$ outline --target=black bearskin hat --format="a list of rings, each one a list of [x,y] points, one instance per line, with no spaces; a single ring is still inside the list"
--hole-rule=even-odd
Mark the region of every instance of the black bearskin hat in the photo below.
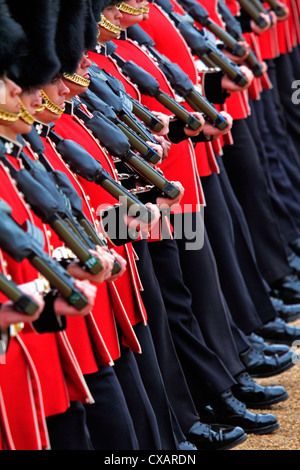
[[[10,75],[11,70],[15,68],[22,50],[26,37],[22,28],[19,24],[14,21],[4,0],[0,0],[0,77],[5,74]]]
[[[91,0],[92,8],[95,19],[98,24],[101,20],[101,14],[106,7],[115,2],[114,0]]]
[[[42,86],[50,82],[60,69],[60,63],[55,50],[55,38],[58,15],[58,4],[57,0],[28,0],[21,2],[17,0],[6,0],[13,18],[21,25],[27,37],[27,42],[28,50],[26,56],[23,61],[20,73],[20,78],[15,80],[24,89],[37,86]]]
[[[74,74],[85,50],[85,29],[87,5],[86,0],[65,0],[60,0],[60,9],[57,28],[56,39],[56,51],[61,63],[61,73]]]
[[[93,1],[91,0],[87,0],[86,25],[85,23],[85,49],[86,51],[93,50],[96,45],[98,41],[99,30],[98,26],[98,22],[95,17],[93,9]]]

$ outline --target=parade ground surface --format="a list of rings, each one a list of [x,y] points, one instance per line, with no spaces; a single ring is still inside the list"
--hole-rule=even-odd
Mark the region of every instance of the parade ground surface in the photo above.
[[[285,387],[290,396],[289,400],[273,406],[269,411],[275,414],[281,427],[274,434],[259,436],[249,435],[247,440],[242,444],[232,450],[290,450],[300,450],[300,363],[280,375],[265,379],[254,379],[263,386],[272,385],[280,385]],[[296,322],[289,324],[300,327],[299,318]],[[269,412],[266,410],[252,410],[255,412]],[[295,347],[293,350],[300,354],[300,349]]]

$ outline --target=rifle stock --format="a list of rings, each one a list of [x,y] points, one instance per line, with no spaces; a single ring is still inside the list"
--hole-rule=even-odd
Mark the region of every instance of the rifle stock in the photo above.
[[[13,281],[8,279],[0,272],[0,290],[6,297],[12,301],[16,309],[20,312],[30,316],[34,315],[39,308],[36,302],[29,296],[22,292],[20,288]]]
[[[35,241],[34,237],[24,231],[9,214],[1,209],[0,212],[0,245],[3,251],[5,252],[18,262],[20,262],[26,259],[48,280],[52,288],[56,289],[65,300],[75,308],[80,311],[88,305],[88,300],[80,290],[76,288],[74,280],[64,268],[57,262],[46,254]],[[35,232],[40,230],[34,227]],[[27,223],[29,228],[31,223]]]
[[[243,9],[255,22],[261,29],[264,29],[269,25],[261,15],[261,12],[257,9],[253,3],[249,2],[249,0],[238,0],[239,3]]]
[[[283,7],[281,5],[280,6],[276,0],[266,0],[268,4],[269,4],[271,8],[276,14],[278,18],[281,18],[286,16],[286,13]]]

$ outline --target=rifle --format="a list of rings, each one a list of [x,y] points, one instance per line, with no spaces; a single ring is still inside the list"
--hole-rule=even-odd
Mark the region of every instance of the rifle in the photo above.
[[[87,92],[82,93],[80,97],[82,101],[88,108],[90,112],[99,111],[110,119],[118,128],[122,130],[127,137],[132,147],[136,150],[148,161],[155,165],[160,161],[160,157],[158,153],[147,144],[148,141],[158,144],[150,132],[140,126],[139,122],[123,110],[119,111],[117,104],[120,103],[120,99],[107,89],[103,94],[101,88],[103,87],[98,84],[96,87],[92,86]]]
[[[159,133],[163,128],[163,123],[144,105],[140,103],[140,102],[129,95],[128,96],[129,99],[132,103],[132,109],[135,115],[145,123],[149,128],[155,132]]]
[[[24,136],[24,139],[30,144],[32,149],[38,156],[39,162],[52,178],[58,190],[65,200],[66,210],[63,216],[64,221],[68,224],[69,228],[73,230],[77,237],[81,239],[84,244],[90,249],[95,251],[97,246],[104,247],[109,252],[106,242],[101,238],[92,224],[83,213],[82,200],[73,187],[68,178],[64,173],[54,170],[44,154],[45,149],[41,139],[33,126],[32,131]],[[116,259],[112,271],[112,275],[117,274],[122,268]]]
[[[239,42],[243,41],[243,33],[240,24],[233,15],[230,10],[222,0],[218,0],[218,8],[225,23],[227,31]],[[262,65],[258,60],[254,52],[250,48],[246,61],[250,67],[255,77],[259,78],[263,75],[264,71]]]
[[[123,110],[126,110],[127,115],[129,110],[132,118],[132,114],[139,118],[148,128],[155,132],[159,133],[163,128],[163,124],[146,106],[142,104],[126,93],[126,91],[121,81],[104,70],[99,68],[96,64],[92,64],[89,70],[93,76],[98,79],[104,81],[117,96],[122,99],[122,106]],[[116,47],[114,43],[110,41],[109,40],[105,45],[108,56],[115,52]]]
[[[1,160],[8,169],[16,182],[26,201],[30,206],[36,215],[46,224],[50,226],[77,257],[85,268],[93,274],[97,274],[104,268],[98,259],[90,253],[90,249],[95,248],[86,244],[79,234],[79,237],[70,226],[72,216],[66,204],[66,199],[62,197],[50,175],[36,163],[33,163],[23,152],[21,156],[24,164],[27,165],[27,169],[16,170],[5,157],[1,157]]]
[[[217,37],[218,37],[233,54],[239,57],[245,56],[246,50],[233,36],[223,29],[209,17],[209,14],[205,8],[197,2],[193,0],[180,0],[179,2],[184,8],[192,17],[193,19],[213,33]]]
[[[264,29],[269,25],[261,15],[262,11],[256,7],[254,3],[248,0],[238,0],[238,1],[243,9],[252,19],[261,29]]]
[[[132,194],[124,188],[116,181],[111,176],[101,165],[98,161],[93,158],[85,149],[75,142],[60,137],[51,130],[49,136],[56,146],[57,150],[65,161],[75,173],[87,180],[101,186],[114,197],[118,200],[122,199],[125,203],[128,209],[133,210],[135,215],[138,219],[148,223],[153,219],[153,213]]]
[[[141,93],[152,97],[156,99],[179,119],[181,120],[193,130],[198,130],[201,126],[201,122],[194,116],[190,113],[174,99],[161,90],[157,81],[153,76],[131,61],[126,61],[118,55],[114,53],[112,56],[116,61],[122,70],[122,71],[131,81],[137,85]]]
[[[155,186],[163,195],[171,199],[177,198],[180,192],[178,188],[167,180],[161,173],[156,170],[143,159],[137,155],[130,149],[130,145],[126,137],[112,122],[96,110],[92,119],[87,116],[86,126],[90,129],[112,156],[119,159],[131,168],[144,179]],[[77,144],[72,145],[71,141],[64,140],[52,131],[48,135],[54,142],[59,153],[65,158],[71,158],[74,163],[74,155],[78,149]],[[82,158],[86,158],[85,164],[87,161],[92,165],[92,160],[96,166],[100,164],[81,147],[79,150],[82,154]],[[127,191],[121,195],[121,191],[126,191],[116,181],[112,180],[118,191],[118,195],[127,196]],[[134,197],[129,192],[128,197]],[[104,185],[109,183],[104,180]],[[112,185],[111,181],[109,184]]]
[[[277,0],[266,0],[268,4],[269,4],[271,8],[276,14],[278,18],[281,18],[286,16],[286,13],[284,9],[281,5],[278,4]]]
[[[29,296],[22,292],[18,285],[11,280],[7,278],[0,272],[0,291],[8,298],[12,301],[16,310],[27,315],[31,316],[35,314],[39,307],[35,301]]]
[[[56,289],[67,302],[79,311],[85,308],[88,304],[88,300],[80,290],[75,285],[75,281],[69,274],[60,264],[50,257],[40,248],[41,243],[44,239],[42,231],[27,221],[27,232],[25,232],[17,222],[11,217],[11,208],[2,200],[0,200],[0,245],[1,249],[16,261],[21,262],[26,259],[30,262],[30,264],[48,280],[52,288]]]
[[[196,111],[202,112],[212,123],[216,127],[222,130],[226,129],[228,127],[228,123],[225,119],[207,99],[199,93],[195,86],[189,78],[177,64],[173,63],[166,57],[155,49],[153,40],[137,25],[135,25],[128,28],[127,31],[128,37],[136,41],[141,45],[146,46],[149,51],[157,61],[160,68],[167,78],[176,92],[183,97],[190,106]]]
[[[90,85],[88,91],[94,92],[96,96],[111,106],[118,117],[145,140],[157,144],[154,136],[144,124],[145,120],[151,124],[150,129],[160,133],[163,127],[163,123],[144,106],[132,98],[126,92],[121,82],[94,64],[89,68],[90,80]],[[134,113],[134,108],[137,108],[139,114],[143,116],[142,122],[136,118],[138,115]],[[112,54],[115,49],[114,43],[110,48]]]
[[[156,0],[156,3],[161,6],[173,21],[181,34],[194,54],[202,60],[205,61],[206,57],[214,64],[230,77],[235,83],[242,87],[246,86],[249,82],[238,66],[228,59],[208,38],[205,34],[204,30],[200,31],[194,26],[183,20],[182,16],[173,11],[173,4],[167,0]]]

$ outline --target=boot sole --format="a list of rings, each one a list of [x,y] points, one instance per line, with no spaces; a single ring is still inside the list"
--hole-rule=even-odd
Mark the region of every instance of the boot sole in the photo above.
[[[227,445],[217,450],[229,450],[241,444],[246,441],[248,437],[246,433],[245,434],[235,441],[230,444]]]
[[[291,363],[285,364],[287,365],[278,370],[267,373],[260,373],[262,374],[256,373],[252,373],[248,371],[249,375],[254,378],[266,378],[278,375],[288,370],[294,366],[295,365],[292,361]]]
[[[247,408],[254,409],[270,408],[271,406],[281,402],[286,401],[289,397],[288,393],[285,394],[280,397],[274,398],[274,399],[267,402],[261,403],[254,403],[244,402]],[[244,401],[240,399],[238,399],[241,401]]]
[[[299,340],[300,339],[283,340],[285,339],[275,338],[270,338],[264,337],[265,342],[272,344],[280,344],[290,346],[292,346],[294,342]]]
[[[279,427],[279,423],[273,423],[275,424],[263,427],[262,427],[258,429],[248,429],[246,428],[241,425],[238,426],[242,428],[246,434],[253,434],[257,435],[270,434],[278,430],[280,426]],[[214,423],[219,427],[228,428],[232,428],[233,426],[237,426],[237,424]],[[221,449],[219,450],[223,450],[225,449]]]
[[[291,315],[285,314],[280,314],[279,312],[279,317],[283,319],[285,322],[290,323],[295,321],[300,318],[300,313],[298,314]]]

